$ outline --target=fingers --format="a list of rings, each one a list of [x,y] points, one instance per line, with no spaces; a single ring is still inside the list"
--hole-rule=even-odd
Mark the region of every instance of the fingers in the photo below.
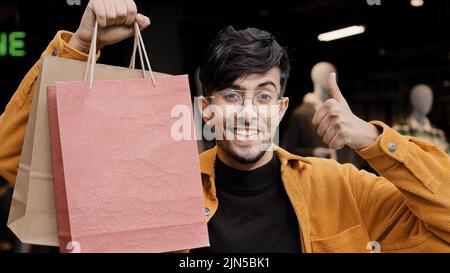
[[[331,117],[327,116],[321,123],[317,129],[317,133],[322,137],[324,142],[332,149],[338,150],[342,148],[346,145],[349,144],[348,135],[342,128],[344,127],[339,118],[340,117]]]
[[[350,110],[347,105],[340,103],[334,98],[326,101],[317,111],[313,119],[313,123],[317,130],[317,134],[321,137],[326,144],[333,145],[329,148],[335,149],[339,149],[343,147],[342,145],[347,145],[347,139],[344,134],[342,129],[345,127],[345,118],[347,117]]]
[[[118,42],[124,39],[134,36],[134,27],[132,26],[121,25],[119,26],[114,26],[108,27],[108,31],[114,32],[115,36],[113,37],[117,37],[117,39],[108,41],[108,44],[113,44]]]
[[[315,127],[317,127],[325,116],[326,116],[326,112],[325,109],[320,108],[320,109],[316,111],[313,117],[312,122]]]
[[[318,109],[313,117],[312,122],[315,127],[318,127],[319,125],[325,117],[331,113],[332,114],[334,114],[335,108],[337,108],[336,103],[337,105],[337,101],[334,99],[329,99]]]
[[[127,19],[127,14],[128,14],[126,2],[122,0],[115,0],[114,3],[114,5],[116,13],[116,19],[115,24],[118,25],[123,25]]]
[[[126,6],[127,10],[127,17],[125,21],[125,25],[132,25],[136,20],[137,11],[137,7],[134,1],[132,0],[125,0],[124,2]]]
[[[136,21],[138,24],[140,30],[142,30],[146,28],[151,24],[150,19],[146,16],[143,15],[139,13],[136,16]]]
[[[96,19],[100,27],[105,27],[108,25],[107,20],[107,16],[105,8],[101,0],[97,1],[94,1],[93,3],[92,10],[96,17]]]
[[[342,148],[346,145],[353,149],[360,149],[369,145],[375,141],[379,134],[374,126],[360,119],[353,114],[345,99],[342,95],[336,82],[336,74],[331,72],[328,85],[328,91],[332,98],[326,101],[316,112],[312,121],[317,130],[318,135],[323,138],[323,141],[328,144],[331,149],[337,150]]]
[[[327,144],[330,144],[333,138],[335,137],[336,133],[336,127],[334,126],[328,126],[325,133],[323,137],[323,141]]]
[[[343,135],[339,130],[340,126],[339,124],[334,122],[331,118],[328,117],[324,119],[324,120],[319,126],[318,130],[317,130],[319,135],[320,135],[325,143],[328,144],[331,149],[335,149],[337,150],[342,148],[346,143],[345,144],[345,139]]]
[[[315,113],[312,120],[313,125],[316,127],[320,124],[323,119],[327,114],[327,109],[323,107],[320,107]]]
[[[137,6],[133,0],[94,0],[96,1],[91,1],[89,7],[94,13],[98,22],[99,26],[104,28],[110,26],[119,26],[124,25],[129,26],[137,22],[142,30],[150,24],[149,18],[143,15],[138,16],[137,10]]]
[[[330,119],[329,117],[325,117],[321,122],[317,128],[317,133],[320,137],[324,137],[325,134],[327,130],[330,125]]]
[[[332,98],[339,102],[348,104],[347,103],[340,90],[337,84],[336,79],[336,74],[335,72],[331,72],[329,77],[328,86],[327,90],[331,97]]]
[[[338,150],[343,148],[346,144],[345,139],[342,135],[338,134],[336,134],[330,142],[329,145],[330,148],[333,149]]]
[[[114,2],[115,1],[108,0],[104,0],[102,1],[106,11],[107,21],[107,25],[110,26],[114,26],[116,21],[117,16],[115,7]]]
[[[135,30],[133,25],[134,21],[131,25],[127,25],[125,24],[121,25],[111,26],[108,27],[110,31],[114,32],[115,34],[118,38],[119,39],[108,42],[110,43],[115,43],[125,38],[131,37],[135,35]],[[136,17],[136,22],[137,22],[140,29],[141,30],[145,29],[149,24],[150,26],[150,22],[149,18],[141,14],[137,14]]]

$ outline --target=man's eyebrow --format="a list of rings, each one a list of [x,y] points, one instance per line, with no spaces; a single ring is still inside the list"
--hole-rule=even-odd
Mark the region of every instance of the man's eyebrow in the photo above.
[[[235,84],[231,84],[227,87],[234,90],[237,90],[244,91],[247,90],[239,85]]]
[[[268,85],[272,85],[275,89],[277,88],[274,82],[270,80],[266,81],[262,83],[258,84],[258,87],[263,87]]]
[[[270,85],[272,85],[275,89],[277,88],[274,82],[270,80],[266,80],[268,81],[263,82],[259,84],[258,84],[257,88],[264,87]],[[245,91],[246,89],[246,88],[239,86],[241,85],[235,84],[230,84],[228,88],[236,90]]]

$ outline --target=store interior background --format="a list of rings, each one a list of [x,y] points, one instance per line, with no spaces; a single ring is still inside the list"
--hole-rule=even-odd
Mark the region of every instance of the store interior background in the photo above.
[[[288,83],[286,96],[290,97],[290,107],[281,127],[281,136],[285,132],[286,122],[292,110],[302,102],[303,96],[313,88],[309,72],[315,63],[325,61],[333,63],[338,71],[339,84],[344,95],[357,115],[366,120],[379,119],[390,125],[410,113],[409,92],[414,85],[421,83],[429,84],[434,92],[434,101],[432,110],[428,116],[433,124],[442,129],[450,137],[450,1],[440,0],[425,0],[421,7],[413,7],[410,0],[306,0],[302,1],[282,0],[268,2],[235,0],[215,1],[136,0],[139,11],[151,18],[152,24],[143,34],[153,69],[160,72],[175,74],[189,74],[192,92],[195,88],[194,75],[206,47],[217,32],[229,24],[237,28],[256,27],[271,31],[281,44],[288,48],[293,69]],[[13,1],[3,0],[0,4],[0,33],[8,34],[15,31],[22,31],[26,33],[24,49],[26,53],[24,57],[0,56],[0,108],[4,108],[25,74],[39,57],[58,30],[76,30],[88,0],[79,0],[80,5],[76,5],[77,0],[31,1]],[[119,66],[127,66],[131,53],[131,39],[103,49],[99,62]],[[352,25],[365,25],[366,33],[329,42],[320,42],[317,38],[318,34]]]
[[[290,97],[290,111],[300,104],[305,93],[312,91],[310,68],[319,61],[329,61],[337,67],[340,87],[355,113],[368,120],[379,119],[391,124],[409,112],[409,91],[414,84],[425,83],[431,86],[434,92],[434,105],[429,117],[434,125],[441,128],[449,135],[450,131],[450,21],[450,2],[443,0],[425,0],[422,7],[413,7],[409,0],[388,1],[366,0],[319,0],[291,1],[281,0],[269,2],[229,0],[225,2],[209,1],[183,1],[165,0],[141,1],[137,0],[139,11],[151,17],[152,24],[143,34],[154,70],[172,74],[189,74],[191,81],[191,91],[195,90],[194,74],[203,53],[209,42],[219,30],[228,25],[240,28],[251,26],[269,30],[276,36],[280,43],[288,48],[293,68],[286,95]],[[88,0],[79,0],[80,6],[76,5],[77,0],[60,0],[56,1],[3,1],[0,5],[0,32],[26,31],[25,57],[0,56],[0,105],[3,109],[24,75],[37,59],[59,29],[75,31]],[[103,49],[99,62],[113,65],[126,66],[129,61],[132,41],[128,40]],[[365,25],[366,33],[329,42],[320,42],[317,38],[318,34],[352,25]],[[282,134],[286,122],[281,127]]]

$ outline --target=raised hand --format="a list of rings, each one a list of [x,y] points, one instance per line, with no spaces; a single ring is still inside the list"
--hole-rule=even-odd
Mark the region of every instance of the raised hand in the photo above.
[[[359,118],[353,114],[347,102],[343,96],[336,82],[336,73],[331,73],[329,78],[328,89],[331,98],[324,103],[316,112],[312,121],[317,130],[318,135],[323,138],[324,142],[332,149],[340,149],[347,145],[353,149],[361,149],[367,147],[374,142],[380,133],[375,126]]]
[[[99,49],[106,45],[114,44],[134,35],[134,29],[133,24],[137,22],[141,30],[144,29],[150,25],[150,19],[142,14],[137,13],[137,7],[133,0],[91,0],[88,4],[82,18],[78,29],[74,34],[69,42],[70,45],[80,51],[87,53],[90,46],[95,22],[97,19],[99,27],[98,31],[97,48]]]

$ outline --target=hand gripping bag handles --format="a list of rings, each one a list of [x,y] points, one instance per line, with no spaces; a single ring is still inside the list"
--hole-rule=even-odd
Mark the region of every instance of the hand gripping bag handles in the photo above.
[[[191,102],[187,75],[154,77],[139,30],[135,23],[135,40],[143,69],[143,79],[127,80],[94,80],[97,26],[96,22],[91,48],[83,81],[58,82],[48,89],[48,105],[59,239],[61,252],[167,252],[209,246],[204,208],[198,154],[194,135],[188,140],[178,140],[172,136],[172,125],[180,118],[170,115],[175,107],[186,109],[193,127]],[[150,71],[150,80],[144,68],[144,56]],[[134,57],[130,65],[134,68]]]

